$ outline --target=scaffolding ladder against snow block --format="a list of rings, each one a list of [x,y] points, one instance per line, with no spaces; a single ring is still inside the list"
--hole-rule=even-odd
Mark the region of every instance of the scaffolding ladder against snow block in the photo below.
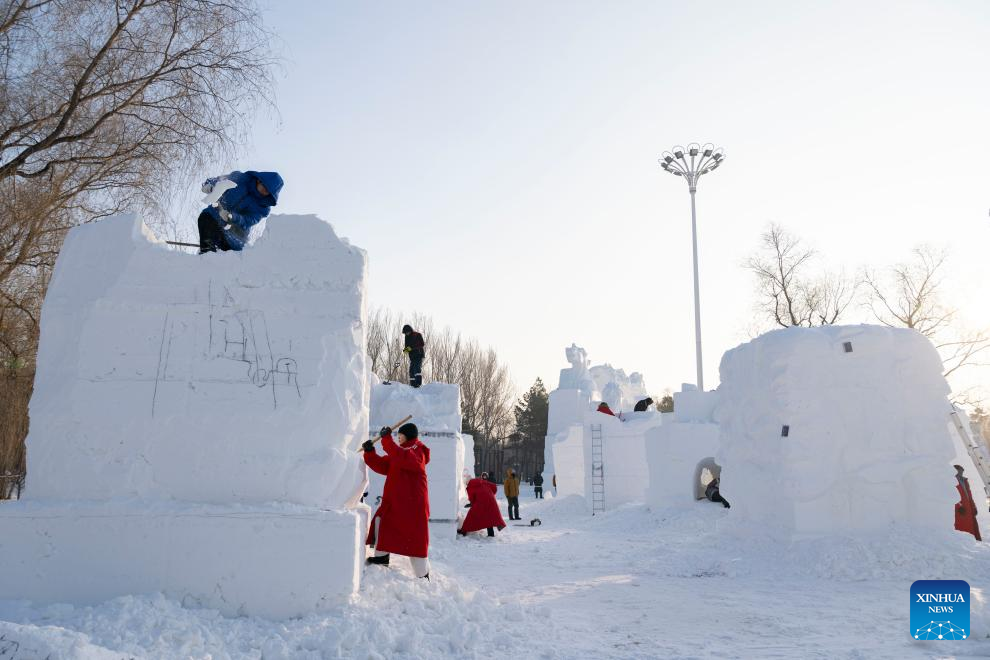
[[[990,500],[990,456],[985,446],[982,446],[982,434],[979,429],[975,427],[970,419],[969,432],[960,418],[959,410],[954,407],[950,413],[950,416],[963,444],[979,473],[984,485],[984,492]]]
[[[594,423],[591,427],[591,466],[592,514],[605,511],[605,489],[603,463],[603,441],[602,426]]]

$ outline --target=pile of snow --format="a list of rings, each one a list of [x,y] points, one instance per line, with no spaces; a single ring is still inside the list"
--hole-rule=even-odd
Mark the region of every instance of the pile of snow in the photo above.
[[[192,255],[168,249],[132,214],[72,229],[60,254],[43,308],[37,376],[30,411],[27,488],[20,503],[0,506],[0,592],[6,597],[87,603],[125,594],[162,591],[183,601],[215,607],[227,613],[258,613],[279,617],[309,613],[348,596],[357,589],[362,508],[355,509],[365,478],[357,448],[368,431],[364,337],[366,254],[337,237],[330,225],[313,216],[275,216],[255,246],[242,252]]]
[[[416,388],[401,383],[375,384],[370,387],[370,435],[376,438],[381,427],[393,424],[409,415],[419,431],[421,441],[430,448],[430,460],[427,471],[430,506],[430,519],[435,520],[456,520],[461,508],[461,501],[464,496],[464,469],[466,460],[473,467],[473,438],[470,439],[470,456],[466,459],[468,447],[461,433],[460,389],[458,385],[433,382]],[[384,486],[384,477],[369,470],[366,504],[376,506]]]
[[[793,328],[771,332],[724,354],[720,368],[721,380],[716,415],[721,433],[717,461],[722,467],[722,493],[732,504],[732,516],[740,521],[786,537],[882,532],[897,524],[936,530],[952,529],[954,485],[952,462],[956,450],[946,422],[951,409],[938,353],[926,338],[912,330],[861,325],[807,329]]]

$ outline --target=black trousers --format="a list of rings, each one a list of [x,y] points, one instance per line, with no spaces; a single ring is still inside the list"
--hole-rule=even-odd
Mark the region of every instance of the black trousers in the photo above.
[[[542,486],[536,486],[534,489],[534,493],[536,498],[538,498],[542,499],[543,497],[543,491]]]
[[[508,505],[508,511],[510,519],[519,519],[519,504],[518,497],[507,497]]]
[[[716,492],[709,499],[714,502],[722,503],[725,508],[730,508],[728,501],[723,498],[720,494]]]
[[[224,251],[228,251],[232,249],[227,242],[223,232],[220,226],[216,220],[211,214],[204,210],[198,217],[198,221],[200,249],[200,254],[207,252]]]
[[[422,383],[422,374],[423,356],[414,356],[410,355],[409,380],[411,386],[419,388]]]

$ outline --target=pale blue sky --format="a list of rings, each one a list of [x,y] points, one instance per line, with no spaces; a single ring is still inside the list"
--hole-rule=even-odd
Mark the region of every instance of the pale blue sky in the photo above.
[[[280,170],[286,182],[278,211],[318,214],[370,254],[370,303],[421,312],[497,348],[521,388],[540,376],[553,388],[570,342],[586,346],[592,361],[643,372],[651,391],[695,380],[689,199],[684,182],[659,170],[658,154],[676,143],[712,141],[726,149],[729,160],[699,186],[698,207],[706,386],[715,387],[721,353],[747,338],[753,315],[753,278],[740,267],[771,220],[806,238],[834,266],[881,265],[904,259],[914,245],[927,241],[947,245],[952,252],[954,299],[972,324],[990,325],[985,292],[990,273],[985,256],[990,240],[990,5],[986,2],[307,2],[277,3],[267,14],[287,59],[277,92],[282,121],[258,120],[250,153],[231,166]]]

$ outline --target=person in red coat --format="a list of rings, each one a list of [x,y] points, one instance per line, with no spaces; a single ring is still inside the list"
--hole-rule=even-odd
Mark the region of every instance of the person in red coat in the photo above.
[[[363,444],[365,463],[374,471],[386,477],[380,505],[372,519],[366,543],[375,547],[374,556],[367,558],[367,563],[388,565],[390,553],[408,556],[417,577],[429,578],[428,546],[429,542],[429,506],[426,467],[430,459],[430,450],[418,438],[418,430],[415,424],[407,423],[398,429],[399,444],[393,440],[390,428],[385,427],[380,431],[385,456],[376,453],[374,444],[370,439]]]
[[[469,481],[466,487],[470,504],[470,510],[458,532],[463,535],[483,529],[487,529],[488,536],[495,536],[494,528],[501,530],[506,526],[501,514],[496,500],[497,486],[489,481],[486,474],[482,474],[482,476]]]
[[[609,405],[605,402],[601,402],[597,408],[597,412],[604,413],[615,417],[615,413],[610,409]]]
[[[955,529],[972,534],[978,541],[982,541],[976,516],[977,510],[970,488],[968,479],[963,474],[964,470],[962,466],[955,464],[957,483],[956,487],[960,495],[960,501],[955,507]]]

